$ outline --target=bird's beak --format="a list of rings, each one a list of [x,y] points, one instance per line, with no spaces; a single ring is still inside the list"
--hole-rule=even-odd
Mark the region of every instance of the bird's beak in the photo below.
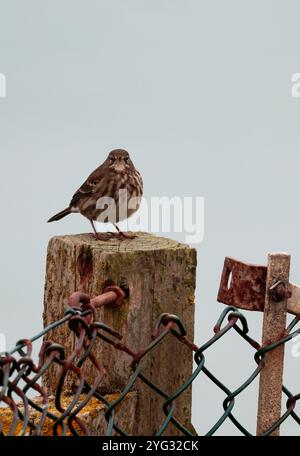
[[[115,163],[114,167],[115,171],[120,172],[124,171],[125,169],[125,163],[123,159],[124,158],[118,158]]]

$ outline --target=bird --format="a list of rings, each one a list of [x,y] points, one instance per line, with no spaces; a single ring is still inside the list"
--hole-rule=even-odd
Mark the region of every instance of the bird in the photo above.
[[[143,181],[140,173],[136,169],[127,151],[123,149],[114,149],[108,155],[105,161],[90,174],[86,180],[75,193],[72,198],[68,207],[51,217],[47,223],[57,221],[72,213],[80,213],[89,220],[92,226],[95,238],[98,240],[107,240],[107,234],[103,233],[98,233],[95,226],[95,221],[100,221],[104,223],[112,222],[118,232],[108,234],[123,239],[137,237],[134,235],[123,233],[119,228],[117,223],[130,217],[133,213],[137,211],[140,205],[143,192]]]

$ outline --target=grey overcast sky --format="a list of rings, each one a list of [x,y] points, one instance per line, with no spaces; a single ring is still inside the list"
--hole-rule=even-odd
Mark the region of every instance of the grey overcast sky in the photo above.
[[[6,335],[10,347],[18,338],[32,335],[41,328],[45,259],[47,243],[52,235],[90,231],[87,221],[75,215],[57,224],[46,225],[46,220],[69,203],[71,195],[93,169],[101,163],[110,149],[120,146],[130,151],[137,167],[144,176],[145,196],[205,196],[205,239],[198,247],[196,323],[196,342],[201,345],[212,333],[212,328],[223,306],[215,301],[224,257],[230,255],[246,261],[264,264],[269,251],[286,251],[292,254],[292,280],[300,282],[299,188],[300,162],[300,99],[291,97],[291,75],[300,71],[300,2],[295,0],[210,0],[94,0],[8,1],[0,0],[0,70],[7,78],[7,98],[0,98],[0,161],[1,226],[0,247],[1,295],[1,331]],[[236,336],[230,335],[207,354],[207,365],[232,388],[237,387],[254,369],[253,353]],[[200,434],[210,427],[222,413],[223,395],[201,377],[194,386],[194,424]],[[257,399],[257,383],[237,399],[236,414],[254,433]],[[299,392],[299,359],[292,358],[289,346],[286,351],[286,385],[294,392]],[[254,337],[260,338],[262,315],[249,314],[249,324]],[[227,420],[217,434],[238,434]],[[291,434],[299,432],[296,425],[290,422],[283,426],[282,433]]]

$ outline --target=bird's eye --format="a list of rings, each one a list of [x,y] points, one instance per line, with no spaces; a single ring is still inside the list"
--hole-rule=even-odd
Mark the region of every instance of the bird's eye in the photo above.
[[[129,157],[125,157],[124,159],[126,163],[127,162],[129,161]]]
[[[115,162],[114,161],[114,157],[109,157],[111,163]]]

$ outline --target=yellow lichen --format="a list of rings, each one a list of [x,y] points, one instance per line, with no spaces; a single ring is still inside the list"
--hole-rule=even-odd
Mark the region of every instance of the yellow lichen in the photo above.
[[[87,404],[81,409],[77,415],[83,422],[88,418],[90,419],[97,418],[98,414],[106,410],[106,405],[95,397],[92,397]],[[13,418],[13,412],[9,407],[3,408],[0,408],[0,418],[3,428],[4,435],[7,435],[10,431],[11,425]],[[13,435],[15,436],[24,435],[30,435],[30,428],[28,425],[25,431],[23,431],[23,420],[18,419]],[[47,417],[42,430],[43,435],[48,436],[53,435],[53,427],[54,421],[50,418]],[[30,407],[30,421],[37,425],[41,417],[41,413]],[[52,396],[49,402],[49,407],[48,411],[59,417],[62,414],[55,408],[55,400]],[[63,409],[67,409],[74,396],[64,395],[61,398],[61,405]],[[119,396],[119,392],[114,394],[108,394],[103,397],[111,404],[117,400]],[[126,404],[127,400],[135,393],[128,393],[125,398],[116,409],[116,412]],[[73,426],[80,435],[83,433],[79,425],[73,420]],[[67,419],[63,420],[67,428],[66,435],[71,436],[72,434],[68,426]],[[33,400],[37,405],[41,406],[42,402],[40,398]],[[81,395],[77,403],[78,406],[84,399],[86,395]],[[57,429],[57,434],[62,435],[62,429],[60,425]],[[23,411],[22,403],[18,403],[19,410]]]

